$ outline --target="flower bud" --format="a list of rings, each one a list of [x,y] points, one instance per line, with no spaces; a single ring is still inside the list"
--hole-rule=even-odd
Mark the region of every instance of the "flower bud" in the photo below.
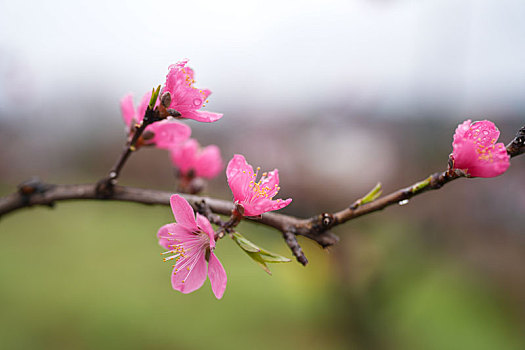
[[[171,103],[171,96],[170,92],[164,92],[161,97],[161,103],[165,108],[169,108],[169,107]]]

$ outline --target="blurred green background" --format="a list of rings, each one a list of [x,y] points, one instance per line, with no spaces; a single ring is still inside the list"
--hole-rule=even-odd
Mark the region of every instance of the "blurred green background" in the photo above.
[[[525,344],[523,333],[523,313],[501,285],[425,241],[428,234],[419,224],[390,216],[382,221],[377,218],[363,219],[357,227],[343,235],[340,245],[326,252],[305,240],[301,240],[311,263],[305,268],[296,263],[271,265],[273,276],[268,276],[229,239],[220,240],[216,253],[227,270],[228,284],[223,300],[215,300],[208,282],[193,294],[183,295],[171,289],[169,278],[171,270],[170,264],[162,263],[155,233],[159,226],[172,220],[170,208],[121,203],[84,203],[60,203],[56,209],[36,208],[18,212],[2,219],[0,241],[0,337],[3,349],[82,349],[105,348],[152,349],[169,348],[192,349],[298,348],[317,349],[522,349]],[[238,230],[262,246],[286,256],[291,256],[277,234],[269,229],[245,223]]]
[[[282,198],[293,197],[293,203],[281,212],[302,217],[341,210],[381,181],[386,194],[445,169],[455,127],[465,119],[492,119],[500,129],[502,142],[509,142],[525,123],[525,45],[525,3],[520,0],[438,0],[416,1],[397,0],[185,1],[110,1],[70,2],[59,0],[0,1],[0,197],[14,191],[19,183],[35,175],[50,183],[93,183],[107,174],[122,148],[125,137],[118,99],[132,91],[137,102],[144,92],[163,82],[169,65],[186,57],[196,73],[196,86],[214,91],[206,108],[225,116],[213,125],[186,121],[201,145],[218,144],[226,163],[235,153],[243,153],[250,163],[265,170],[279,168]],[[391,207],[336,228],[341,242],[325,251],[307,239],[298,238],[310,262],[305,268],[295,262],[271,265],[273,276],[268,276],[229,239],[219,241],[216,253],[229,275],[224,299],[216,301],[208,282],[198,291],[186,296],[170,289],[171,264],[163,263],[155,235],[159,227],[174,220],[168,207],[124,203],[84,202],[57,203],[56,208],[30,208],[0,218],[0,349],[397,349],[464,350],[525,349],[525,156],[515,158],[506,174],[492,179],[461,179],[411,200],[407,205]],[[175,191],[176,181],[167,152],[145,148],[132,156],[119,181],[124,185]],[[285,256],[292,257],[278,232],[244,222],[239,231],[258,245]],[[210,182],[204,194],[224,199],[231,199],[224,173]]]

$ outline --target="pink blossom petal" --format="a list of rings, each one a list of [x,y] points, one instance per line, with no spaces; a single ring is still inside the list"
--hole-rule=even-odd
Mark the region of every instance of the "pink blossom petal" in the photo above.
[[[203,93],[196,89],[188,86],[181,85],[175,92],[172,98],[172,102],[170,107],[176,109],[183,114],[187,111],[192,111],[201,108],[205,102],[205,98]]]
[[[190,293],[200,288],[204,283],[206,279],[206,268],[205,251],[202,250],[194,255],[191,255],[187,258],[178,260],[173,271],[171,279],[173,289],[177,290],[185,294]]]
[[[268,173],[265,177],[261,178],[261,187],[265,187],[269,188],[268,192],[268,196],[271,198],[276,195],[279,189],[278,185],[279,183],[279,178],[278,171],[279,170],[275,169],[274,170]]]
[[[159,239],[159,244],[165,248],[170,249],[168,246],[172,243],[167,239],[171,239],[171,235],[170,232],[173,232],[176,225],[176,224],[171,223],[163,226],[158,230],[157,236]]]
[[[211,91],[208,89],[203,89],[199,91],[202,93],[202,94],[205,101],[206,101],[209,96],[210,94],[211,96]]]
[[[221,157],[220,150],[216,145],[211,145],[204,148],[195,162],[194,168],[197,176],[206,178],[211,179],[218,175],[223,167],[223,162]]]
[[[123,119],[126,125],[129,127],[135,115],[135,112],[133,104],[133,96],[132,94],[128,94],[122,98],[120,102],[121,111]]]
[[[155,143],[156,147],[163,149],[169,149],[173,147],[177,146],[182,142],[188,139],[191,134],[191,128],[185,124],[170,120],[165,120],[158,122],[154,123],[147,129],[154,132],[154,137],[151,142]]]
[[[190,205],[184,198],[179,195],[172,195],[170,198],[170,202],[171,206],[175,219],[177,223],[191,230],[196,231],[197,229],[197,225],[195,219],[193,208]]]
[[[198,142],[194,139],[189,139],[181,145],[170,149],[172,162],[179,170],[185,176],[194,166],[194,160],[196,156],[199,147]]]
[[[180,242],[184,242],[191,238],[195,236],[191,230],[181,225],[175,223],[171,223],[163,226],[158,230],[157,236],[159,239],[159,244],[165,248],[171,251],[173,245]]]
[[[453,143],[458,142],[461,140],[465,139],[464,138],[465,133],[469,130],[471,124],[471,120],[470,119],[465,121],[461,124],[459,124],[455,131],[455,133],[453,137]]]
[[[293,201],[291,200],[293,199],[289,198],[285,200],[276,201],[272,201],[274,202],[273,209],[271,210],[278,210],[283,208],[290,204]]]
[[[499,137],[500,133],[495,124],[489,121],[485,120],[483,121],[479,121],[472,124],[467,132],[466,132],[464,137],[470,139],[476,143],[483,146],[487,147],[495,143]]]
[[[215,236],[214,231],[208,219],[204,216],[198,213],[197,212],[196,217],[197,225],[204,233],[208,235],[209,240],[210,244],[210,248],[213,250],[215,247]]]
[[[509,158],[510,158],[503,143],[499,143],[495,145],[486,150],[490,154],[489,158],[484,159],[480,159],[475,163],[468,168],[468,172],[470,176],[488,178],[497,176],[503,174],[507,170],[510,165]]]
[[[183,118],[192,119],[201,122],[214,122],[222,118],[223,114],[221,113],[217,113],[205,111],[189,110],[188,111],[182,112],[181,113]]]
[[[242,173],[249,173],[253,174],[254,173],[253,168],[252,166],[248,164],[244,156],[239,154],[235,154],[234,156],[229,162],[227,166],[226,173],[228,179],[234,176],[235,175]]]
[[[237,174],[229,178],[228,179],[228,183],[233,195],[234,200],[239,202],[248,200],[249,195],[251,190],[249,186],[254,177],[251,175],[247,175],[248,173],[245,174]]]
[[[185,80],[184,79],[181,70],[186,64],[188,61],[187,59],[172,65],[168,66],[169,71],[166,77],[166,81],[165,85],[162,90],[162,93],[168,91],[173,94],[178,85],[181,84],[181,79]],[[193,71],[191,71],[192,77],[193,75]]]
[[[454,161],[454,168],[461,170],[471,177],[492,177],[497,176],[505,172],[508,168],[510,164],[508,155],[503,143],[496,143],[499,136],[499,131],[493,122],[486,120],[472,123],[468,120],[458,126],[454,135],[452,157]]]
[[[292,199],[282,200],[272,200],[268,198],[259,198],[250,203],[243,203],[245,210],[244,216],[257,216],[269,211],[279,210],[285,207],[291,203]]]
[[[183,69],[183,71],[189,78],[194,79],[194,70],[191,68],[187,66],[185,66]],[[186,65],[187,64],[188,61],[186,61]]]
[[[222,265],[218,259],[212,251],[209,258],[208,274],[211,284],[212,290],[217,299],[221,299],[224,293],[227,283],[227,276],[225,271]]]

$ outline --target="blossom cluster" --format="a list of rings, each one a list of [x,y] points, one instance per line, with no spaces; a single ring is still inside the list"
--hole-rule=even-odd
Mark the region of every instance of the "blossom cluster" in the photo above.
[[[157,108],[162,104],[163,109],[176,111],[178,120],[172,117],[147,125],[135,147],[152,146],[169,151],[173,165],[178,169],[179,179],[182,184],[188,184],[194,179],[212,179],[220,173],[223,167],[223,163],[219,148],[215,145],[201,147],[196,139],[190,138],[191,128],[179,120],[190,119],[201,122],[210,123],[220,119],[222,114],[201,110],[207,102],[211,91],[207,89],[199,89],[194,86],[194,73],[185,60],[170,66],[165,83],[153,104]],[[205,216],[194,212],[188,201],[179,195],[174,195],[169,199],[176,223],[167,224],[161,227],[157,234],[159,244],[167,250],[163,254],[169,255],[163,261],[174,261],[171,279],[173,289],[186,293],[190,293],[200,288],[209,276],[213,293],[219,300],[223,296],[227,281],[226,272],[214,252],[218,236]],[[226,172],[228,183],[232,191],[236,209],[235,214],[239,216],[259,216],[266,212],[280,209],[288,205],[292,199],[272,200],[279,190],[278,169],[265,173],[257,180],[259,168],[255,172],[242,155],[234,155],[227,168]],[[133,102],[133,97],[130,93],[121,100],[121,110],[127,133],[131,137],[140,127],[148,108],[152,103],[152,91],[144,95],[135,109]],[[274,262],[290,260],[261,249],[260,254]],[[169,97],[165,103],[159,100],[168,93]],[[240,234],[236,233],[235,239],[239,240]]]
[[[230,220],[215,231],[207,217],[195,212],[191,205],[183,196],[176,194],[170,197],[171,208],[176,222],[162,226],[157,233],[159,244],[166,249],[164,261],[174,261],[171,281],[173,289],[185,293],[190,293],[200,288],[209,276],[213,293],[219,300],[223,296],[227,282],[226,271],[215,254],[216,241],[226,233],[253,259],[269,273],[266,262],[284,262],[290,260],[257,247],[233,229],[243,217],[259,217],[267,212],[282,209],[291,203],[292,199],[274,199],[280,189],[278,169],[260,174],[260,168],[254,169],[242,155],[236,153],[226,166],[226,178],[233,195],[233,208]],[[156,100],[152,100],[152,92],[146,93],[135,109],[131,93],[121,100],[121,109],[127,132],[130,137],[142,126],[144,130],[135,147],[152,146],[169,151],[173,165],[178,169],[179,182],[183,191],[193,193],[188,185],[197,179],[211,179],[219,175],[224,166],[219,148],[215,145],[201,147],[196,139],[191,138],[191,128],[181,121],[188,119],[208,123],[215,122],[222,118],[222,114],[203,110],[211,93],[209,89],[199,89],[195,87],[194,73],[185,60],[170,66],[161,93],[156,95]],[[468,120],[458,126],[453,137],[453,150],[450,156],[449,168],[456,176],[477,177],[493,177],[504,173],[510,165],[505,145],[497,142],[499,131],[493,123],[487,120],[476,122]],[[163,111],[163,120],[142,125],[147,110],[153,106],[158,111]]]

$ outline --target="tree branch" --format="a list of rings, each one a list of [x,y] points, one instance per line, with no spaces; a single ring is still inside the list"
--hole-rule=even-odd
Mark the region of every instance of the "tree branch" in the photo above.
[[[450,169],[443,172],[436,173],[419,182],[362,205],[359,200],[348,207],[335,213],[323,213],[307,219],[303,219],[292,216],[269,212],[264,214],[259,218],[246,218],[252,221],[272,227],[282,232],[286,242],[299,262],[305,265],[307,260],[296,239],[297,234],[313,240],[323,247],[329,246],[338,242],[338,237],[329,231],[331,228],[361,216],[376,212],[394,204],[401,204],[405,201],[426,191],[439,189],[447,183],[460,177],[460,174]],[[146,204],[169,205],[169,198],[174,193],[169,192],[121,186],[112,186],[112,192],[102,198],[97,191],[97,184],[61,185],[45,184],[35,178],[21,184],[16,192],[0,198],[0,217],[16,210],[37,205],[54,206],[55,202],[73,200],[110,200],[125,201]],[[207,216],[211,222],[220,225],[224,222],[216,214],[229,216],[235,208],[233,203],[229,201],[186,194],[179,194],[187,199],[194,209]],[[507,145],[507,152],[512,157],[525,153],[525,126],[519,130],[514,140]]]

